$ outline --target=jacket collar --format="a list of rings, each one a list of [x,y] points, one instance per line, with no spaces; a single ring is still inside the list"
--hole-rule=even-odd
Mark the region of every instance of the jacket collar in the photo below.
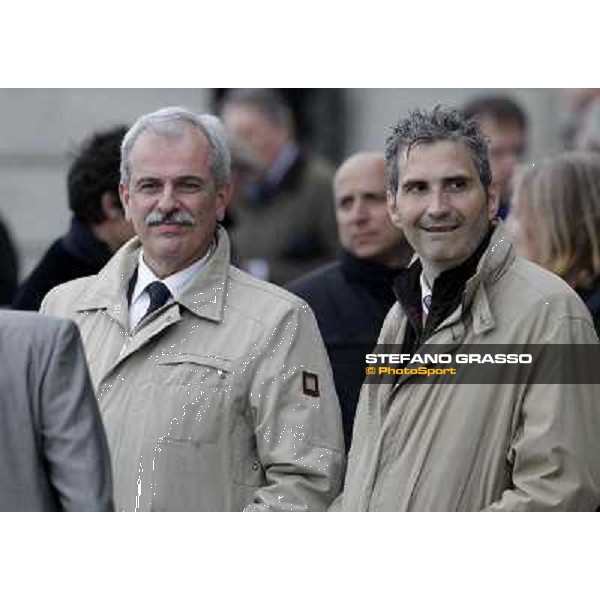
[[[513,263],[515,259],[515,252],[507,229],[502,221],[496,220],[493,224],[493,229],[490,241],[478,262],[475,271],[465,283],[461,306],[461,314],[471,309],[473,320],[473,332],[478,335],[494,328],[496,323],[488,297],[488,290],[491,285],[499,280]]]
[[[141,246],[139,238],[135,237],[123,246],[113,257],[101,272],[93,278],[90,285],[75,305],[75,311],[101,310],[105,309],[119,320],[123,320],[128,313],[127,289],[136,269]],[[175,301],[197,316],[217,322],[221,321],[225,302],[228,271],[230,260],[230,244],[226,231],[219,225],[216,232],[216,247],[212,255],[202,269],[187,285]]]
[[[475,273],[467,280],[463,296],[463,307],[468,308],[477,299],[475,313],[482,313],[474,316],[486,317],[493,320],[489,303],[487,299],[486,287],[500,279],[515,260],[515,252],[505,225],[502,221],[495,221],[494,229],[489,243],[479,262]]]

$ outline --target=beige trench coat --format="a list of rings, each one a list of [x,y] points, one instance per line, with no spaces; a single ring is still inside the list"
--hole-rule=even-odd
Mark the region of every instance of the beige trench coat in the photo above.
[[[356,418],[344,492],[332,508],[350,511],[378,510],[384,511],[559,510],[594,510],[600,503],[600,385],[553,384],[427,384],[412,376],[402,376],[394,385],[363,385]],[[579,297],[555,275],[515,256],[503,226],[499,224],[475,275],[467,282],[462,305],[440,325],[427,344],[447,344],[445,352],[465,344],[598,344],[592,321]],[[402,344],[407,321],[398,302],[389,312],[380,335],[380,344]]]
[[[340,491],[344,461],[340,412],[327,356],[312,312],[302,300],[279,288],[246,275],[229,264],[229,242],[224,229],[217,230],[218,246],[207,264],[176,300],[171,302],[129,332],[126,289],[137,264],[140,244],[136,238],[120,250],[98,276],[69,282],[50,291],[41,308],[47,314],[73,318],[80,328],[110,447],[114,476],[116,510],[208,511],[254,509],[299,510],[323,510]]]

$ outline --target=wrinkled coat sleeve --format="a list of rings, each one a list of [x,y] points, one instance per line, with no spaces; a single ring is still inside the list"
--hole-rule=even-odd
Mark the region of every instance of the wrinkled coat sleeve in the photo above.
[[[313,314],[305,304],[292,307],[261,344],[261,352],[254,358],[255,366],[250,391],[250,401],[254,415],[257,448],[267,483],[256,491],[253,503],[245,510],[324,510],[340,491],[344,465],[344,446],[340,409],[326,352]]]
[[[512,462],[512,489],[506,490],[498,501],[489,506],[487,510],[500,511],[594,511],[600,504],[600,436],[596,427],[600,421],[600,385],[576,383],[553,384],[535,383],[526,388],[522,400],[518,429],[509,450],[509,457]],[[560,322],[548,343],[555,344],[599,344],[591,324],[583,319],[565,319]]]
[[[78,329],[72,322],[64,321],[56,328],[54,338],[48,352],[42,356],[39,413],[42,450],[48,465],[49,477],[62,509],[69,511],[101,511],[112,510],[112,484],[109,452],[104,430],[89,376]]]

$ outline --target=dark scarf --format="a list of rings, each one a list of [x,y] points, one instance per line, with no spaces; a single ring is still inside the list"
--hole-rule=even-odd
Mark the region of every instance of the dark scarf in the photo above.
[[[403,269],[394,282],[394,292],[408,319],[408,324],[402,350],[403,353],[414,353],[432,334],[435,330],[459,305],[467,282],[476,271],[480,260],[488,246],[494,229],[490,227],[488,232],[474,253],[465,261],[459,265],[442,273],[435,279],[432,292],[432,303],[424,329],[422,325],[422,298],[420,282],[422,267],[420,260],[415,261],[410,267]]]
[[[60,239],[63,247],[67,252],[82,262],[95,268],[99,271],[108,261],[111,257],[112,253],[109,246],[94,236],[89,226],[80,220],[73,217],[69,231]]]
[[[355,281],[364,289],[376,300],[378,304],[390,307],[395,301],[395,297],[393,287],[394,281],[403,269],[399,267],[389,267],[380,263],[371,260],[363,259],[357,257],[342,249],[339,254],[339,259],[342,271],[346,277],[350,282]]]

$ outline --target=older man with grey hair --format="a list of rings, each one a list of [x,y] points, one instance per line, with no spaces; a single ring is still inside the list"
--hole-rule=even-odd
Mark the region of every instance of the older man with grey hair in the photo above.
[[[120,195],[128,217],[138,236],[120,250],[99,275],[66,284],[50,292],[41,308],[45,313],[73,317],[80,329],[112,452],[116,510],[323,510],[340,489],[343,460],[341,421],[329,364],[313,315],[305,303],[281,289],[255,279],[231,266],[228,235],[219,225],[231,196],[230,158],[223,129],[217,117],[169,107],[141,117],[123,139]]]

